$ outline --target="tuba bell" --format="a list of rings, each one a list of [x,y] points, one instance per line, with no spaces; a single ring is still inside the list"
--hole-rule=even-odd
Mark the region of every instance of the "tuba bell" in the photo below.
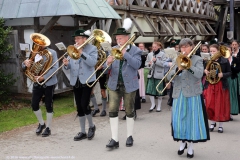
[[[213,55],[209,61],[208,62],[206,66],[206,70],[210,71],[209,72],[209,73],[206,77],[206,81],[207,81],[211,84],[215,84],[219,82],[221,78],[219,76],[218,78],[218,73],[221,73],[222,72],[220,64],[217,62],[215,61],[221,57],[228,58],[230,55],[230,53],[227,47],[225,46],[220,46],[220,51]]]
[[[33,77],[41,75],[51,64],[52,62],[52,55],[45,47],[49,46],[51,43],[49,39],[45,36],[39,33],[32,33],[30,36],[30,38],[33,42],[29,60],[32,62],[29,68],[28,66],[25,71],[25,75],[31,80],[34,82],[36,82],[35,78]],[[41,58],[37,61],[35,61],[35,57],[38,56],[43,58]]]

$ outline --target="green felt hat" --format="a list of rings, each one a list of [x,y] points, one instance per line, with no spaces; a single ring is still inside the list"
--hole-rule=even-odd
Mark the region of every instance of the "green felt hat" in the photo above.
[[[217,42],[214,38],[213,40],[211,40],[209,44],[212,45],[213,44],[217,44]]]
[[[129,35],[130,33],[124,28],[118,28],[116,32],[117,33],[112,34],[115,35]]]
[[[171,42],[169,47],[174,47],[179,44],[175,43],[177,42],[172,42],[172,44]]]
[[[180,39],[176,39],[178,40],[175,40],[176,45],[180,45],[179,44],[181,40]]]
[[[85,30],[81,29],[79,29],[75,31],[74,34],[75,35],[71,35],[73,36],[71,37],[82,36],[89,38],[89,35],[87,35]]]

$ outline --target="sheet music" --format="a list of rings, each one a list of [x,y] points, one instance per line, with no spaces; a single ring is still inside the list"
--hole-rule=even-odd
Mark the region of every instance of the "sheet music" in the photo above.
[[[60,50],[66,50],[66,47],[63,42],[60,42],[55,44],[58,48]]]
[[[20,49],[23,51],[30,51],[30,44],[26,43],[19,43],[20,45]]]

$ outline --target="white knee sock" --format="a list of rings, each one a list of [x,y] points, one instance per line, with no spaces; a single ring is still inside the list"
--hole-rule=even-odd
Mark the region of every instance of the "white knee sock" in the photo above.
[[[119,121],[118,117],[113,117],[115,118],[110,118],[110,124],[111,128],[112,138],[113,139],[117,142],[118,142],[118,121]]]
[[[162,96],[158,97],[158,105],[157,110],[161,110],[162,97],[160,97]]]
[[[218,130],[222,130],[222,128],[221,129],[220,127],[221,127],[223,127],[223,122],[219,122],[219,127],[220,128],[220,129]]]
[[[193,142],[189,143],[188,152],[188,154],[192,155],[193,153],[193,143],[191,143]]]
[[[132,118],[126,117],[127,125],[127,137],[134,135],[133,134],[134,122],[134,118]]]
[[[40,108],[38,111],[34,111],[35,114],[38,120],[41,125],[44,125],[44,123],[41,110]]]
[[[154,96],[149,96],[151,103],[151,108],[149,109],[153,109],[155,106],[155,101]]]
[[[49,127],[50,130],[52,122],[53,113],[47,113],[47,123],[46,127]]]
[[[186,142],[181,142],[179,150],[181,150],[181,151],[185,148],[186,144]]]

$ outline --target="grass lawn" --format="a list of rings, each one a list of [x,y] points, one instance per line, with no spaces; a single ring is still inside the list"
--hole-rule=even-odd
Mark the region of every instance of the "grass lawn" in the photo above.
[[[37,119],[30,106],[31,106],[31,102],[26,103],[26,100],[24,100],[24,103],[21,102],[22,107],[19,109],[12,109],[4,110],[0,111],[0,133],[31,124],[37,123]],[[70,93],[58,95],[55,95],[54,100],[54,107],[53,105],[54,111],[54,117],[58,117],[62,115],[71,113],[77,109],[74,106],[73,92],[72,94],[70,91]],[[43,119],[46,120],[46,110],[44,104],[41,108],[43,115]]]

